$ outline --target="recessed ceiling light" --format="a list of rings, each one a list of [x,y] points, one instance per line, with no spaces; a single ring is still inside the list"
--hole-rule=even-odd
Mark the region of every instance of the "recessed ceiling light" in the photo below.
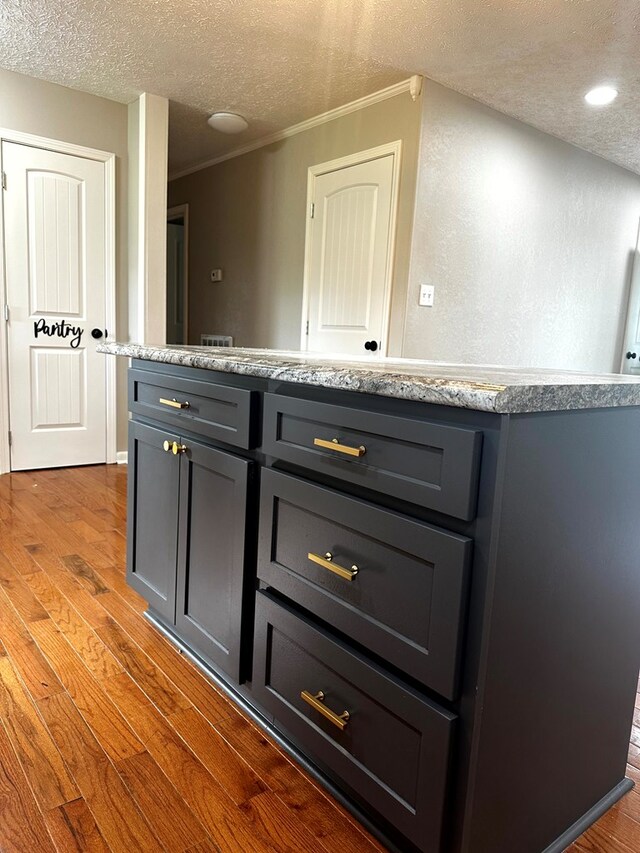
[[[230,134],[240,133],[248,128],[248,123],[245,118],[237,114],[229,112],[215,112],[208,118],[207,123],[214,129],[223,133]]]
[[[611,86],[606,85],[593,88],[593,89],[586,93],[585,100],[589,105],[598,106],[607,105],[613,102],[618,95],[618,90]]]

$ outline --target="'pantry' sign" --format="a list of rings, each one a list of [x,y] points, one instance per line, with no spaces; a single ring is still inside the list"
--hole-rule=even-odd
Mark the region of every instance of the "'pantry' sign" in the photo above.
[[[54,322],[49,325],[44,318],[34,321],[34,333],[36,340],[40,334],[50,337],[56,336],[65,340],[70,337],[69,344],[71,348],[77,348],[81,341],[82,335],[84,330],[81,327],[72,325],[65,320]]]

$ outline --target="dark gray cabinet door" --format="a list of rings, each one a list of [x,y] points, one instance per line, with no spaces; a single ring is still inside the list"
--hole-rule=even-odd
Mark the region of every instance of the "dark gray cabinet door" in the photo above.
[[[162,422],[179,431],[189,431],[223,442],[245,448],[254,446],[256,438],[255,419],[252,415],[256,407],[256,392],[220,384],[213,381],[206,382],[145,370],[129,369],[129,409],[135,415]]]
[[[339,784],[345,783],[359,801],[376,810],[425,853],[440,852],[452,742],[456,716],[412,690],[304,616],[293,611],[261,591],[256,599],[256,627],[254,677],[251,689],[264,708],[273,713],[275,726],[292,738],[304,753],[329,771]]]
[[[247,494],[248,477],[252,463],[196,442],[188,442],[187,450],[181,455],[180,494],[180,530],[178,562],[177,602],[175,624],[182,637],[188,640],[198,652],[236,680],[240,681],[240,663]]]
[[[265,582],[386,661],[450,699],[456,698],[458,666],[461,655],[471,540],[287,474],[268,469],[262,471],[261,496],[261,527],[257,575]],[[355,566],[358,574],[348,576]],[[322,561],[328,551],[331,559]]]
[[[475,517],[483,433],[479,429],[438,422],[422,417],[397,416],[359,408],[358,395],[354,395],[352,406],[338,405],[268,393],[264,397],[263,430],[263,451],[268,455],[296,465],[462,519],[471,520]]]
[[[178,458],[163,448],[164,441],[178,441],[178,437],[164,430],[160,430],[132,421],[129,426],[128,533],[127,579],[130,585],[139,592],[160,615],[173,623],[175,612],[176,570],[180,463]]]

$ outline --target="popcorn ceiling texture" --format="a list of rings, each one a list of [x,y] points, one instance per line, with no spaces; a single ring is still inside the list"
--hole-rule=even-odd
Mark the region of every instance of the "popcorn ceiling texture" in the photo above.
[[[170,162],[174,172],[406,78],[419,72],[504,112],[640,173],[640,35],[640,4],[635,0],[600,0],[596,2],[557,0],[463,0],[456,4],[446,0],[278,0],[111,0],[4,0],[0,6],[1,67],[127,103],[145,90],[171,99]],[[235,110],[248,117],[250,129],[234,139],[213,133],[204,122],[212,110]],[[581,99],[585,91],[600,82],[612,82],[621,89],[617,103],[604,110],[588,108]]]

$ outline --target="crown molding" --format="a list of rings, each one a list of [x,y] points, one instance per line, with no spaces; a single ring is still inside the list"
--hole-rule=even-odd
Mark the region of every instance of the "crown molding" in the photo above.
[[[421,92],[423,79],[419,74],[413,76],[383,89],[311,118],[232,150],[224,154],[171,174],[168,181],[172,181],[260,148],[285,139],[377,103],[408,91],[414,101],[418,98]]]

